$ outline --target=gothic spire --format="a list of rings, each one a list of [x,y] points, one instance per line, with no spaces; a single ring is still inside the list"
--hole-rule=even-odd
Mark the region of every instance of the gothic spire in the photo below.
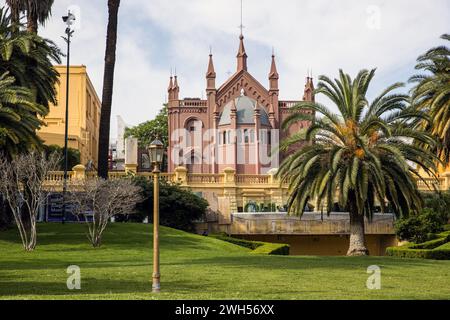
[[[243,70],[247,71],[247,57],[248,57],[245,50],[244,41],[244,36],[241,34],[239,38],[240,40],[239,50],[237,56],[237,71],[239,71]]]
[[[211,52],[209,55],[209,62],[206,77],[209,78],[215,78],[216,76],[213,60],[213,56]]]
[[[275,59],[275,55],[276,54],[272,53],[272,58],[271,67],[269,75],[269,79],[279,79],[279,73],[278,75]]]

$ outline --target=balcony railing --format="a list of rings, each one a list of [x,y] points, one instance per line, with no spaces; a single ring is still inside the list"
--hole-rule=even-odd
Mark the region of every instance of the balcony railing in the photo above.
[[[188,174],[187,176],[187,180],[188,184],[222,184],[224,180],[224,175],[222,174]]]
[[[276,188],[280,188],[280,181],[273,175],[268,174],[262,175],[240,174],[235,174],[234,171],[225,171],[224,173],[212,174],[189,174],[186,169],[178,170],[173,173],[161,173],[160,178],[168,182],[175,182],[185,186],[193,186],[197,187],[203,185],[220,188],[227,184],[227,187],[234,184],[237,188],[244,186],[262,188],[260,187]],[[443,191],[450,189],[450,173],[437,179],[429,178],[422,180],[417,180],[417,185],[420,191],[430,191],[435,189]],[[68,172],[68,181],[93,178],[97,176],[96,172],[75,170]],[[46,182],[47,184],[58,185],[62,185],[64,178],[64,173],[61,171],[49,172]],[[109,172],[109,179],[119,179],[127,177],[130,173],[123,171],[113,171]],[[152,172],[142,172],[135,175],[144,177],[150,181],[154,178]],[[282,188],[287,188],[288,181],[282,184]]]
[[[259,185],[264,184],[269,184],[269,180],[270,176],[268,175],[249,175],[237,174],[236,176],[236,180],[235,180],[237,184],[248,184],[252,185],[257,184]]]

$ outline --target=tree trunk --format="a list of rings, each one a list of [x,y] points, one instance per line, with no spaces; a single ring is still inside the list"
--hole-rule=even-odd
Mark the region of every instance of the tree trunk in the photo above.
[[[37,34],[38,32],[38,25],[37,18],[33,17],[29,14],[27,20],[27,31],[31,33]]]
[[[365,239],[365,235],[364,216],[361,214],[359,214],[355,203],[349,205],[350,221],[350,239],[349,248],[346,256],[364,256],[370,254],[366,246]]]
[[[10,228],[12,226],[13,216],[12,212],[6,201],[0,193],[0,231]]]
[[[99,145],[98,174],[101,178],[106,179],[108,178],[108,164],[109,146],[110,124],[111,111],[113,91],[114,72],[116,56],[117,30],[118,20],[118,11],[120,3],[120,0],[108,0],[108,10],[109,14],[108,21],[106,45],[105,55],[104,78],[103,86],[102,103],[99,136]]]

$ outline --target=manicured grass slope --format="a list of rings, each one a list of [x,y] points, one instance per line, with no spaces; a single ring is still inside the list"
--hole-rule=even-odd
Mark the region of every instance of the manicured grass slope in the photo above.
[[[401,299],[416,298],[423,299],[450,298],[450,261],[441,261],[370,257],[358,258],[336,257],[316,257],[274,256],[250,254],[250,250],[212,238],[198,236],[162,227],[161,250],[162,294],[154,296],[151,292],[152,259],[151,254],[152,242],[151,225],[125,224],[112,224],[104,236],[104,246],[98,250],[90,247],[85,236],[85,225],[39,225],[38,247],[35,252],[27,253],[23,251],[15,231],[0,232],[0,299],[247,299]],[[78,291],[69,291],[66,287],[66,268],[70,265],[81,266],[82,288]],[[371,265],[379,265],[382,271],[382,290],[366,290],[367,268]]]

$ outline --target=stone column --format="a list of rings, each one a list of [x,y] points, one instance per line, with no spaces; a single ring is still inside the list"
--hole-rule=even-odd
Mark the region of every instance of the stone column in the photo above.
[[[132,137],[128,137],[130,138],[125,139],[125,172],[128,173],[137,173],[138,163],[138,142],[137,138]]]
[[[182,187],[183,186],[188,186],[188,170],[184,167],[180,167],[182,166],[175,168],[175,179],[176,183],[180,183]]]
[[[219,201],[220,212],[219,219],[219,224],[231,224],[231,213],[237,212],[237,189],[235,177],[236,171],[232,168],[224,168],[224,190],[223,197]]]
[[[72,170],[74,173],[74,179],[79,180],[85,180],[86,176],[86,169],[84,165],[80,164],[72,168]]]

